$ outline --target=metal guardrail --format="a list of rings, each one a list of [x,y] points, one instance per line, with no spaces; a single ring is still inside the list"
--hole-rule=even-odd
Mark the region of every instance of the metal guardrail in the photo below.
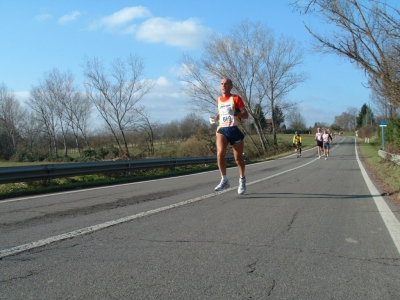
[[[217,163],[217,156],[208,156],[206,157],[194,157],[180,158],[158,159],[127,160],[100,162],[76,163],[59,164],[37,165],[32,166],[10,167],[0,167],[0,184],[22,182],[40,180],[47,180],[56,178],[94,174],[98,173],[121,172],[127,172],[133,170],[182,166],[191,165]],[[234,156],[226,156],[226,162],[234,161]]]

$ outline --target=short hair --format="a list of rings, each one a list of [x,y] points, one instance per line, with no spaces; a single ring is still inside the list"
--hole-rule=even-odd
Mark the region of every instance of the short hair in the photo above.
[[[233,84],[232,80],[228,77],[224,77],[220,80],[225,79],[229,82],[229,83],[233,85]]]

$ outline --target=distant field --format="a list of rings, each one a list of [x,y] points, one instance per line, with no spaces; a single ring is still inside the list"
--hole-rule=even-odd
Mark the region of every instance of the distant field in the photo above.
[[[22,166],[37,165],[41,165],[56,164],[53,162],[8,162],[0,161],[0,167],[11,167]]]

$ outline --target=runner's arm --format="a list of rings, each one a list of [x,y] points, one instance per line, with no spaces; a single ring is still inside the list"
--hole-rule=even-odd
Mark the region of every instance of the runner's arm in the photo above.
[[[234,115],[235,116],[236,116],[242,119],[247,119],[248,117],[248,113],[246,109],[244,108],[246,107],[243,107],[239,109],[239,112],[235,112]]]

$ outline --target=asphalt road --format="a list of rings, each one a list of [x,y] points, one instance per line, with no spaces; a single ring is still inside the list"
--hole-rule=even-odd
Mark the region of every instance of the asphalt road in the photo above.
[[[369,179],[358,158],[354,138],[336,138],[328,160],[318,159],[315,148],[304,152],[300,158],[292,155],[282,159],[250,165],[246,167],[247,193],[241,196],[237,194],[238,174],[236,167],[228,170],[231,188],[218,194],[212,191],[221,179],[217,171],[181,177],[34,197],[4,200],[0,202],[0,299],[364,299],[400,299],[400,213],[398,208],[379,194],[379,187]]]

